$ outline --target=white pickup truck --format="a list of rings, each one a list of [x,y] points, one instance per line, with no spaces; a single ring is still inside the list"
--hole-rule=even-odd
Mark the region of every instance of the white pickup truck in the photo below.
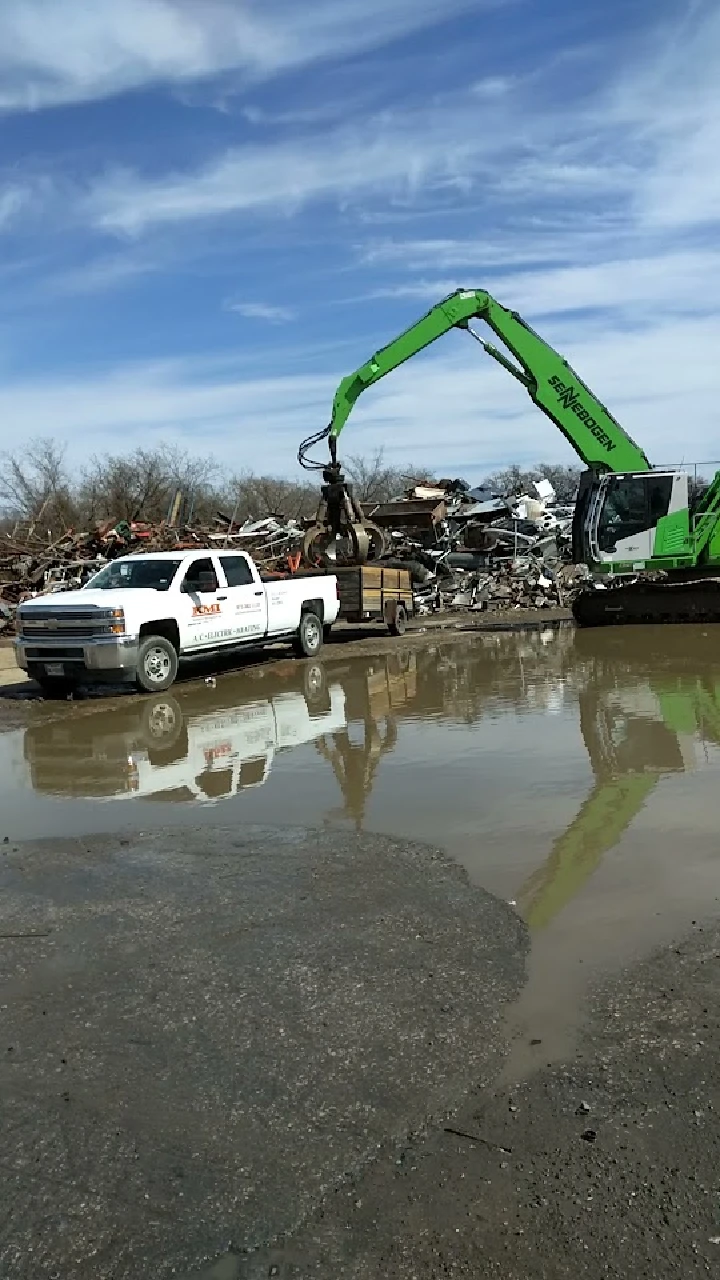
[[[16,615],[16,662],[49,694],[61,696],[79,684],[133,682],[142,691],[161,692],[174,683],[180,661],[247,646],[254,647],[282,639],[292,639],[298,653],[312,658],[322,646],[324,631],[336,621],[339,609],[338,581],[334,575],[263,581],[251,557],[240,551],[202,549],[122,557],[108,564],[80,590],[37,597],[22,604]]]

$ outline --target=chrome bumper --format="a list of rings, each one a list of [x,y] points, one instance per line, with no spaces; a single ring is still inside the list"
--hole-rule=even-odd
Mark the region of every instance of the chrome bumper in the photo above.
[[[69,675],[82,672],[110,672],[135,673],[138,663],[138,640],[134,637],[112,637],[83,642],[54,639],[31,639],[20,636],[15,639],[14,646],[17,665],[25,671],[49,663],[62,663]]]

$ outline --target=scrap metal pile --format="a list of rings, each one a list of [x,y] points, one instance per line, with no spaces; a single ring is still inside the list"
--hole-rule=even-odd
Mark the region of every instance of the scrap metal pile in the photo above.
[[[471,489],[462,479],[415,485],[400,499],[374,507],[365,506],[362,513],[386,534],[386,562],[411,569],[416,609],[419,614],[445,609],[468,610],[548,609],[565,605],[576,580],[585,574],[571,564],[572,507],[558,505],[552,485],[545,479],[535,483],[535,496],[519,492],[507,498],[484,488]]]
[[[558,505],[548,481],[540,481],[534,497],[519,493],[508,499],[458,480],[416,485],[390,503],[362,505],[362,516],[382,533],[381,562],[410,569],[416,609],[420,614],[441,610],[546,609],[566,603],[567,587],[578,573],[568,562],[572,509]],[[248,551],[264,572],[286,572],[313,566],[303,556],[303,542],[311,522],[283,518],[281,514],[240,523],[218,511],[212,527],[119,521],[100,524],[90,531],[68,530],[55,540],[17,526],[0,536],[0,635],[12,632],[17,605],[31,596],[81,587],[108,561],[122,555],[149,551],[233,547]]]

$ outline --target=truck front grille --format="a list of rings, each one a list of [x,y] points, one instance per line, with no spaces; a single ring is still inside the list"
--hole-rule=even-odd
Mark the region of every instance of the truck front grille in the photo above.
[[[28,639],[89,639],[97,636],[108,635],[110,631],[110,620],[98,616],[98,610],[77,610],[65,609],[61,611],[50,609],[33,609],[32,613],[21,619],[22,637]]]

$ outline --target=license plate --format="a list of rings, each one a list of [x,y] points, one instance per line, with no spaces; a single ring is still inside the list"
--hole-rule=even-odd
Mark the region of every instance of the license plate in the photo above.
[[[44,665],[45,673],[49,676],[64,676],[64,663],[46,663]]]

